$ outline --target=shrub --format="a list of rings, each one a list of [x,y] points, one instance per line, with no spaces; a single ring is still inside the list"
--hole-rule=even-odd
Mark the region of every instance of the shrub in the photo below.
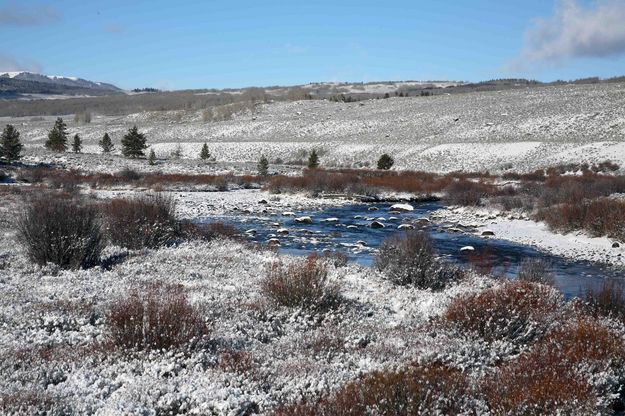
[[[157,194],[139,197],[132,199],[112,199],[104,208],[107,219],[107,236],[113,244],[130,249],[155,248],[172,242],[179,234],[179,225],[175,217],[175,204],[172,198]]]
[[[213,222],[206,224],[196,224],[189,222],[180,222],[181,230],[181,234],[186,238],[207,241],[211,241],[218,238],[228,238],[233,239],[240,235],[239,231],[233,226],[219,222]]]
[[[599,315],[614,318],[625,322],[625,290],[623,283],[613,280],[605,280],[599,289],[588,288],[585,292],[584,299],[589,309],[589,312],[596,316]]]
[[[381,170],[388,170],[393,166],[394,162],[393,158],[389,155],[385,153],[379,159],[377,163],[377,168]]]
[[[535,219],[546,222],[550,228],[558,231],[569,232],[575,230],[584,229],[594,236],[609,236],[625,243],[625,202],[606,198],[592,200],[577,200],[571,203],[566,203],[542,209],[536,214]]]
[[[592,393],[591,387],[586,380],[578,378],[570,365],[552,352],[547,354],[540,354],[524,355],[519,359],[499,369],[497,373],[489,378],[483,383],[482,388],[492,414],[497,415],[532,415],[555,414],[595,414],[595,403],[597,399]]]
[[[554,281],[554,276],[551,270],[551,266],[543,260],[538,258],[535,259],[527,258],[520,263],[517,277],[520,280],[531,282],[547,284],[551,285]]]
[[[272,414],[276,416],[311,416],[315,415],[328,416],[340,415],[349,416],[372,415],[386,415],[390,416],[401,415],[434,414],[459,414],[467,411],[471,393],[467,378],[461,371],[439,364],[413,365],[407,369],[395,372],[389,371],[377,371],[366,375],[361,379],[348,383],[330,396],[313,405],[305,404],[285,406],[275,410]]]
[[[198,310],[189,303],[182,286],[168,286],[157,284],[153,284],[144,288],[131,290],[129,295],[116,301],[111,307],[106,316],[106,325],[112,342],[119,347],[140,350],[157,350],[178,347],[190,341],[204,336],[209,333],[208,327]]]
[[[32,199],[18,217],[16,226],[19,240],[25,247],[29,257],[39,265],[44,265],[50,261],[64,268],[92,267],[98,263],[103,246],[98,210],[93,206],[88,205],[78,200],[60,195],[51,194]]]
[[[623,365],[625,361],[625,350],[622,337],[593,319],[583,318],[551,331],[527,353],[500,368],[494,375],[487,377],[483,384],[483,390],[493,414],[601,414],[610,403],[606,399],[618,391],[618,383],[589,383],[597,374],[611,367],[618,378],[623,376]]]
[[[491,185],[481,182],[475,182],[464,179],[452,182],[445,190],[446,192],[445,198],[451,205],[472,206],[479,206],[481,203],[483,198],[496,193],[495,188]]]
[[[409,231],[402,237],[395,237],[385,240],[380,246],[379,252],[375,259],[375,267],[386,274],[393,283],[400,285],[412,285],[421,289],[441,289],[451,282],[461,279],[464,274],[461,270],[445,264],[438,260],[430,238],[426,233],[419,231]]]
[[[526,343],[533,340],[543,334],[550,326],[556,313],[561,307],[563,303],[562,296],[557,290],[549,286],[521,280],[508,281],[476,294],[463,295],[454,299],[448,307],[444,315],[444,319],[459,329],[477,335],[490,342],[500,340],[506,340],[517,343]]]
[[[299,307],[314,310],[326,309],[335,305],[339,302],[340,298],[339,292],[340,288],[338,284],[329,281],[327,267],[324,261],[313,255],[304,260],[286,265],[278,261],[273,263],[269,268],[265,277],[261,283],[261,289],[263,293],[277,304],[288,307]]]

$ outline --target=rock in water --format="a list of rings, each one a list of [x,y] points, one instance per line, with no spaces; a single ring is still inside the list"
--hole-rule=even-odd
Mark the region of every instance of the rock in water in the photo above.
[[[615,242],[612,244],[612,248],[619,248],[620,246],[621,245],[617,242]]]
[[[385,228],[385,225],[382,223],[378,221],[374,221],[370,224],[370,228],[378,229],[383,228]]]
[[[413,211],[414,209],[414,207],[412,205],[408,204],[395,204],[390,207],[391,210],[396,211],[402,211],[406,212]]]
[[[491,230],[485,229],[487,230],[483,230],[481,234],[483,236],[493,236],[496,234]]]
[[[411,224],[402,224],[398,226],[398,229],[403,230],[413,230],[416,228]]]
[[[296,218],[295,217],[295,222],[299,223],[308,224],[312,224],[312,218],[308,216],[304,216]]]
[[[460,249],[461,252],[473,251],[476,249],[472,246],[465,246],[461,248]]]

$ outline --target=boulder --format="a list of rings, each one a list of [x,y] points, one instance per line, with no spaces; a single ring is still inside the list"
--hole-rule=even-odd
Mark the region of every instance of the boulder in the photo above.
[[[378,221],[372,221],[374,222],[370,223],[370,228],[378,229],[383,228],[385,228],[385,225],[382,223]]]
[[[312,224],[312,218],[309,216],[304,216],[296,218],[295,217],[295,222],[299,223],[308,224]]]
[[[284,228],[280,228],[275,232],[278,234],[285,235],[289,234],[289,233],[288,229]]]
[[[262,199],[258,201],[258,204],[268,204],[268,201],[264,199]]]
[[[415,229],[414,225],[410,224],[400,224],[398,227],[398,229],[403,230],[413,230]]]
[[[472,246],[465,246],[460,248],[460,252],[471,252],[475,250],[476,249]]]
[[[613,242],[612,247],[613,248],[619,248],[620,246],[621,245],[617,242]]]
[[[412,205],[408,204],[395,204],[390,207],[391,210],[398,211],[402,211],[406,212],[413,211],[414,209],[414,207]]]
[[[493,236],[495,235],[494,231],[487,229],[485,230],[483,230],[481,234],[483,236]]]

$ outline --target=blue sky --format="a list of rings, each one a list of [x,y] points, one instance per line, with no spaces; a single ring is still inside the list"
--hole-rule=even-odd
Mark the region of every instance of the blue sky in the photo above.
[[[167,89],[286,85],[320,81],[361,81],[418,79],[480,80],[507,77],[523,77],[543,80],[568,79],[590,76],[606,77],[625,74],[625,32],[618,26],[624,26],[625,0],[540,0],[506,1],[497,0],[413,1],[325,1],[160,1],[109,0],[105,2],[65,0],[46,2],[20,1],[0,1],[0,70],[31,70],[49,74],[73,75],[92,80],[111,82],[123,88],[151,86]]]

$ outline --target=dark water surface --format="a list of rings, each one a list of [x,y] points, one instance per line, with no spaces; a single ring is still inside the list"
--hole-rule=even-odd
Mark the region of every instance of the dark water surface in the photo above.
[[[472,234],[476,230],[460,227],[455,224],[422,221],[432,212],[442,207],[438,202],[413,204],[414,211],[389,214],[390,203],[346,205],[314,211],[296,212],[296,216],[269,215],[265,217],[248,215],[202,218],[197,222],[208,222],[217,220],[229,223],[244,232],[252,229],[256,231],[254,235],[248,234],[249,240],[263,243],[273,238],[279,239],[280,252],[297,255],[306,255],[313,252],[334,251],[344,252],[351,261],[368,266],[372,264],[375,250],[384,239],[405,232],[397,227],[401,224],[411,224],[429,233],[440,256],[461,266],[478,265],[492,267],[495,274],[514,277],[522,260],[528,258],[539,258],[549,263],[555,277],[555,284],[567,298],[576,295],[590,287],[597,288],[607,279],[617,279],[625,281],[625,271],[607,267],[595,263],[570,259],[545,253],[529,246],[498,239],[494,237],[486,238]],[[308,215],[313,220],[311,224],[297,223],[296,218]],[[377,229],[370,227],[371,222],[377,219],[386,227]],[[465,246],[472,246],[474,251],[460,251]],[[279,229],[287,230],[289,234],[277,233]]]

